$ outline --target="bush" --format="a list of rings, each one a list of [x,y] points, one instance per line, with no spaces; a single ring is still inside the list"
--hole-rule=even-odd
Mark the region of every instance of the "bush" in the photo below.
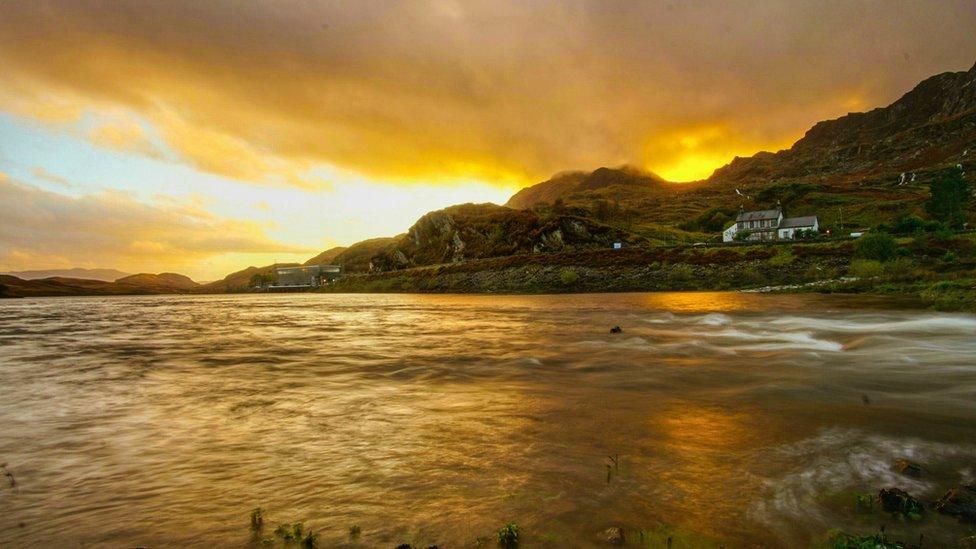
[[[576,284],[579,278],[578,274],[574,270],[570,269],[563,269],[560,273],[560,282],[564,285],[568,286]]]
[[[691,266],[686,264],[676,264],[667,269],[667,277],[669,281],[676,282],[685,282],[690,280],[694,277],[694,272]]]
[[[943,263],[951,263],[955,261],[955,256],[951,251],[947,251],[942,258]]]
[[[870,259],[860,259],[852,261],[850,268],[850,273],[854,276],[864,278],[868,278],[882,276],[884,273],[884,269],[881,262]]]
[[[893,221],[892,232],[899,234],[916,234],[924,231],[925,227],[925,221],[916,215],[907,214],[900,216]]]
[[[887,262],[883,265],[884,272],[886,276],[894,278],[902,278],[911,276],[914,272],[915,264],[911,259],[903,257],[899,257]]]
[[[887,234],[875,232],[866,235],[859,238],[855,244],[855,256],[860,258],[879,261],[885,261],[893,257],[896,253],[897,245],[894,238]]]
[[[794,257],[790,249],[782,248],[775,256],[768,260],[769,265],[775,267],[784,267],[793,263]]]

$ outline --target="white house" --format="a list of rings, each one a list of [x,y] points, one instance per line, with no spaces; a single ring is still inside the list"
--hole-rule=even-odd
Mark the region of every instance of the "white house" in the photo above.
[[[788,218],[784,219],[778,228],[778,238],[783,239],[790,240],[794,239],[796,232],[801,231],[811,231],[815,233],[819,232],[819,224],[817,216],[801,216],[803,217]]]
[[[807,216],[791,218],[785,218],[781,209],[776,209],[745,212],[740,212],[736,219],[734,224],[723,231],[723,242],[732,242],[740,231],[748,232],[747,240],[793,240],[799,230],[819,232],[819,223],[816,216]]]

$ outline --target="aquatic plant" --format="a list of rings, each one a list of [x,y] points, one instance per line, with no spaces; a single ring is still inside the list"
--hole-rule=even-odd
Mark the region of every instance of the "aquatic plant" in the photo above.
[[[318,539],[318,534],[313,532],[307,532],[303,536],[299,538],[299,545],[304,549],[312,549],[316,547]]]
[[[862,493],[854,493],[854,508],[857,513],[872,513],[875,509],[875,500],[874,495]]]
[[[883,527],[878,533],[867,535],[854,535],[836,530],[828,533],[829,547],[833,549],[909,549],[909,546],[901,542],[888,540]]]
[[[263,529],[264,521],[263,511],[261,507],[257,507],[252,510],[250,514],[250,523],[251,529],[255,531],[259,531]]]
[[[503,547],[517,547],[519,543],[519,526],[515,523],[510,523],[500,529],[497,536],[499,545]]]

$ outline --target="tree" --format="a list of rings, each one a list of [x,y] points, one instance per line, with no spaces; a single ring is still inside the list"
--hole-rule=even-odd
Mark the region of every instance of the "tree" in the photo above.
[[[887,234],[879,232],[872,232],[858,239],[855,245],[855,256],[861,258],[879,261],[886,261],[891,258],[896,254],[897,245],[895,239],[891,236]]]
[[[937,220],[954,229],[961,229],[966,221],[965,207],[972,198],[972,191],[962,169],[955,167],[945,172],[930,185],[930,197],[925,205],[926,211]]]

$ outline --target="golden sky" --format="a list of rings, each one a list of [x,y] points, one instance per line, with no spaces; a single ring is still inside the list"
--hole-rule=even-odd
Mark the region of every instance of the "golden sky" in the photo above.
[[[140,242],[154,242],[157,262],[121,254],[98,235],[87,254],[64,254],[67,237],[53,229],[34,233],[33,247],[0,233],[0,270],[80,264],[140,271],[172,260],[197,277],[212,278],[249,263],[300,257],[305,251],[403,231],[424,211],[459,201],[504,201],[512,191],[564,170],[633,164],[678,182],[703,178],[735,156],[787,147],[816,121],[889,103],[928,75],[969,68],[976,59],[976,8],[971,1],[776,1],[652,2],[587,0],[508,2],[494,0],[434,1],[169,1],[2,0],[0,8],[0,170],[5,173],[5,192],[47,194],[54,212],[114,203],[125,212],[195,208],[251,241],[206,244],[192,254],[142,234]],[[200,225],[180,215],[147,220],[149,234],[175,225],[174,234]]]

